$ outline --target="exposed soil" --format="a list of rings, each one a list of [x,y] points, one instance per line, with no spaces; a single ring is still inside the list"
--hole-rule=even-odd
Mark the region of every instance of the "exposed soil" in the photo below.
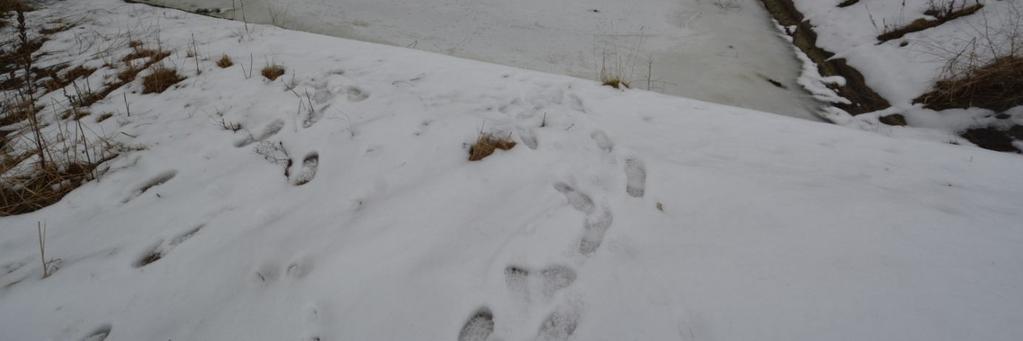
[[[848,65],[844,58],[832,58],[835,54],[816,45],[817,35],[808,21],[804,19],[803,14],[797,10],[791,0],[761,0],[768,11],[781,25],[788,27],[796,26],[794,30],[787,32],[793,39],[794,45],[802,51],[816,64],[821,75],[826,77],[839,76],[845,78],[846,82],[845,86],[833,85],[828,86],[841,96],[849,100],[852,104],[835,103],[835,106],[853,115],[882,110],[890,107],[889,102],[866,85],[864,77],[859,71]]]

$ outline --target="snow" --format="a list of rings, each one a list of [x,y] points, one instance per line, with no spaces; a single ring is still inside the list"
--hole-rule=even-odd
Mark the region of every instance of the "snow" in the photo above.
[[[103,174],[45,210],[0,219],[0,338],[14,340],[386,340],[407,339],[446,340],[489,334],[491,340],[565,339],[578,340],[1019,340],[1023,334],[1023,211],[1023,158],[976,148],[886,136],[810,121],[639,90],[616,90],[590,81],[412,50],[256,25],[249,25],[110,0],[53,2],[29,20],[46,20],[74,13],[86,18],[74,30],[57,34],[42,49],[56,52],[39,63],[68,59],[98,65],[128,53],[126,34],[175,52],[166,62],[188,78],[163,94],[140,95],[140,80],[128,85],[131,117],[125,112],[120,89],[89,110],[115,113],[106,121],[81,120],[90,132],[136,148],[105,164]],[[466,162],[468,146],[481,131],[514,138],[520,145],[477,162]],[[63,260],[54,274],[41,279],[35,223],[47,224],[47,256]],[[260,78],[257,68],[272,62],[285,66],[288,74],[273,82]],[[186,54],[194,32],[199,48],[201,75]],[[226,52],[236,65],[219,69],[213,62]],[[96,84],[116,71],[103,68],[90,78]],[[222,129],[221,121],[242,124],[239,132]],[[257,72],[246,78],[250,55]],[[285,160],[294,161],[285,178]]]
[[[651,77],[650,89],[664,93],[814,120],[820,104],[801,90],[796,82],[801,67],[789,48],[776,36],[766,11],[757,0],[644,0],[638,3],[608,0],[565,1],[533,0],[416,0],[251,0],[244,1],[246,21],[272,23],[288,28],[429,51],[535,70],[598,80],[603,65],[638,88],[648,89],[648,73]],[[146,0],[153,3],[186,9],[223,9],[221,16],[242,20],[241,0],[232,8],[232,0]],[[765,78],[781,81],[788,89],[773,87]]]

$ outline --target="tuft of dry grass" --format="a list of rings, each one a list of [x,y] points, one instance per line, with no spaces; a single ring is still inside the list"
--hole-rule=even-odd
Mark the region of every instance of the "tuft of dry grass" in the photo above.
[[[232,60],[227,54],[224,54],[217,60],[216,65],[221,68],[227,68],[233,66],[234,64]]]
[[[261,70],[262,76],[271,81],[273,81],[285,74],[286,70],[283,66],[276,64],[270,64],[266,66]]]
[[[162,66],[158,66],[153,68],[152,72],[143,78],[143,94],[156,93],[161,93],[173,85],[185,79],[177,73],[175,69]]]
[[[97,70],[94,68],[86,67],[81,65],[67,71],[63,77],[56,74],[52,75],[50,80],[46,82],[45,87],[50,91],[54,91],[65,87],[80,78],[86,78],[92,75]]]
[[[995,60],[987,65],[972,69],[966,70],[960,74],[951,76],[937,82],[932,91],[914,99],[914,103],[923,103],[928,109],[941,110],[955,108],[979,107],[997,111],[1004,111],[1023,104],[1023,57],[1007,56]]]
[[[30,176],[25,176],[5,178],[0,184],[0,216],[7,216],[28,213],[56,203],[68,193],[90,179],[94,166],[86,164],[73,163],[59,168],[50,166],[35,170]]]
[[[895,39],[901,38],[907,34],[922,31],[930,28],[939,26],[944,23],[955,19],[973,14],[985,6],[979,3],[969,6],[965,6],[965,0],[962,6],[956,9],[954,0],[947,10],[929,10],[927,15],[932,15],[937,19],[931,20],[923,18],[917,19],[905,26],[888,28],[881,34],[877,38],[879,42],[884,42]]]
[[[170,52],[163,51],[156,49],[151,49],[143,48],[139,47],[134,49],[135,50],[122,58],[122,61],[127,62],[137,59],[143,58],[147,58],[151,60],[157,60],[162,59],[170,55]]]
[[[516,146],[516,142],[509,137],[500,137],[490,133],[481,133],[474,144],[470,147],[468,161],[479,161],[489,156],[499,149],[502,150],[509,150]]]
[[[629,82],[625,81],[615,78],[608,79],[602,79],[602,85],[612,87],[616,89],[626,89],[631,88]]]

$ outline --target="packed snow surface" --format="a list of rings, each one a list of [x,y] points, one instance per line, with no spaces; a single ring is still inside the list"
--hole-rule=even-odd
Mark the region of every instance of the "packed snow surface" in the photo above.
[[[141,95],[139,79],[89,109],[115,115],[97,124],[92,117],[81,120],[89,131],[136,148],[105,164],[102,176],[69,194],[56,205],[30,214],[0,218],[0,340],[672,340],[1020,340],[1023,336],[1023,157],[964,146],[896,138],[836,126],[638,90],[616,90],[591,81],[357,41],[227,21],[110,0],[55,2],[29,16],[34,21],[72,15],[78,27],[55,35],[42,49],[52,52],[40,65],[60,59],[97,66],[130,53],[127,36],[174,51],[164,63],[188,78],[162,94]],[[466,161],[468,148],[481,131],[513,139],[519,145],[478,162]],[[43,279],[36,232],[37,221],[47,224],[46,253],[56,272]],[[258,69],[274,62],[288,71],[276,81],[263,80]],[[187,53],[194,34],[200,57],[198,75]],[[89,79],[96,85],[117,72],[102,68]],[[226,53],[236,64],[223,70],[212,63]],[[132,114],[125,113],[121,92],[126,91]]]
[[[663,93],[815,120],[819,104],[795,83],[801,66],[786,42],[779,38],[768,14],[758,0],[647,0],[631,1],[597,0],[572,1],[524,0],[248,0],[244,2],[244,19],[250,22],[273,23],[282,27],[424,50],[530,69],[599,80],[602,69],[629,82],[634,88],[651,89]],[[242,1],[220,0],[144,0],[151,3],[191,10],[203,9],[221,11],[213,15],[243,20]],[[786,89],[773,86],[768,79],[780,82]]]

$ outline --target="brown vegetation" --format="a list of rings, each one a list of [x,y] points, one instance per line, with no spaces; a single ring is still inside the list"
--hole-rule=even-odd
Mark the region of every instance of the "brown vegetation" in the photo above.
[[[931,91],[915,99],[914,103],[923,103],[928,109],[941,110],[955,108],[979,107],[997,111],[1004,111],[1016,106],[1023,105],[1023,57],[1009,56],[998,59],[987,65],[972,69],[965,70],[960,74],[950,75],[945,79],[938,81]]]
[[[470,147],[468,161],[479,161],[493,154],[497,149],[504,150],[511,150],[517,143],[509,137],[499,137],[493,134],[487,133],[482,133],[477,139],[475,143]]]
[[[261,71],[262,76],[271,81],[275,80],[281,76],[285,74],[285,69],[283,66],[276,64],[271,64],[264,67]]]
[[[233,62],[229,56],[225,54],[224,54],[217,60],[216,65],[221,68],[227,68],[233,66]]]
[[[158,66],[153,69],[151,73],[143,78],[143,94],[156,93],[161,93],[171,86],[185,79],[177,73],[175,69],[169,68],[162,66]]]
[[[965,2],[956,9],[955,1],[951,1],[946,9],[934,9],[928,10],[926,14],[934,16],[936,20],[931,20],[923,18],[917,19],[913,21],[909,24],[901,27],[896,27],[888,29],[877,37],[879,42],[885,42],[891,40],[900,38],[910,33],[922,31],[934,27],[936,27],[944,23],[960,17],[970,15],[980,10],[984,5],[979,3],[969,6],[965,6]]]

